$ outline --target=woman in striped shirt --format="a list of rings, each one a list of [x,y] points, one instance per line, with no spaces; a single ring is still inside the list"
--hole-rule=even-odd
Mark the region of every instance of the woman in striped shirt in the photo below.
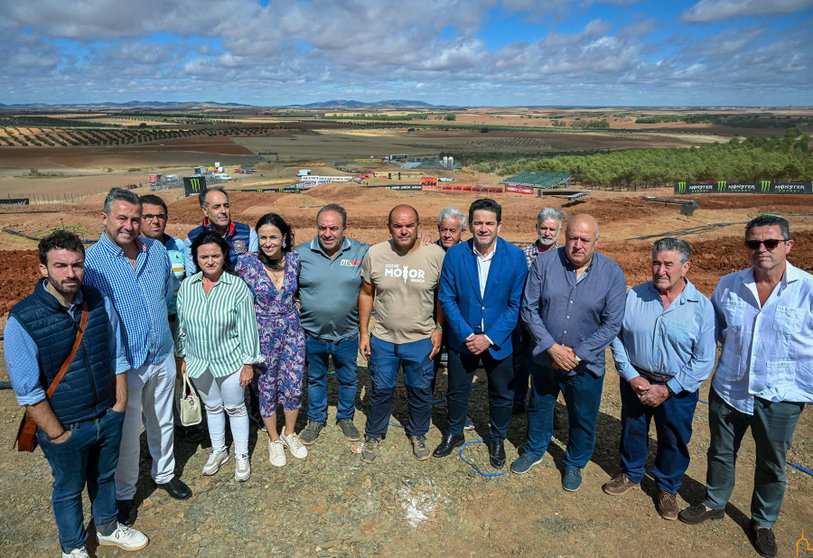
[[[206,410],[212,450],[203,470],[203,475],[214,475],[229,458],[225,440],[225,412],[228,416],[234,444],[236,467],[234,477],[236,481],[246,481],[251,476],[248,451],[249,421],[244,399],[244,389],[253,379],[253,364],[263,362],[259,346],[259,339],[252,293],[240,278],[232,274],[228,246],[224,239],[214,231],[205,231],[192,242],[191,251],[197,272],[182,282],[177,299],[178,330],[177,355],[185,359],[181,370],[188,374],[199,393]]]

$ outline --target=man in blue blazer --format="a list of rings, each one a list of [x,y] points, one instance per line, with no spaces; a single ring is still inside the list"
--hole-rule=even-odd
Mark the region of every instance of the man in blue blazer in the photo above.
[[[448,249],[442,270],[438,297],[444,313],[448,330],[448,390],[447,395],[448,429],[441,443],[433,452],[434,457],[445,457],[464,443],[463,429],[474,372],[481,362],[488,375],[490,416],[491,425],[488,446],[491,465],[501,469],[505,463],[504,441],[511,418],[514,388],[512,358],[512,333],[518,322],[520,304],[527,268],[523,251],[498,237],[501,227],[501,206],[492,199],[477,199],[469,208],[469,228],[473,238]]]

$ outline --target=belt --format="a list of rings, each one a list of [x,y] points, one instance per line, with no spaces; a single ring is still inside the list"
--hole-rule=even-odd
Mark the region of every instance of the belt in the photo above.
[[[673,376],[662,375],[656,374],[647,370],[638,367],[634,365],[632,365],[635,370],[642,376],[648,379],[653,381],[665,383],[672,379]]]

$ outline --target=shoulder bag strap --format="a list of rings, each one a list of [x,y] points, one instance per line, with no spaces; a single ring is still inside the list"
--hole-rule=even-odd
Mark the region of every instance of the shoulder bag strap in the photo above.
[[[86,299],[84,299],[82,307],[82,313],[81,320],[72,349],[55,377],[51,383],[46,393],[46,397],[50,399],[53,393],[65,374],[77,352],[83,337],[88,317],[88,304]]]

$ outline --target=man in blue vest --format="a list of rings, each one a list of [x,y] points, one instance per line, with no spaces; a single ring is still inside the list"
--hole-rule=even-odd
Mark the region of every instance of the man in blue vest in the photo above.
[[[232,262],[236,262],[238,256],[247,252],[258,252],[258,238],[255,230],[245,224],[232,221],[230,217],[230,206],[228,194],[220,187],[205,189],[198,196],[204,217],[202,225],[190,231],[185,241],[185,257],[186,275],[191,276],[197,271],[191,255],[191,245],[193,240],[205,230],[214,230],[224,238],[230,247],[230,257]]]
[[[44,279],[36,284],[34,292],[11,309],[5,331],[5,358],[10,379],[18,401],[37,425],[36,438],[53,472],[52,507],[59,533],[59,540],[63,557],[88,557],[82,505],[82,491],[87,483],[99,545],[110,545],[132,551],[146,547],[149,541],[143,533],[118,523],[114,474],[117,466],[124,414],[128,395],[126,373],[129,368],[123,349],[117,316],[108,300],[95,288],[82,285],[84,274],[84,248],[80,239],[61,229],[42,239],[39,244],[40,270]],[[72,350],[85,308],[87,320],[79,348],[50,397],[45,394]]]

